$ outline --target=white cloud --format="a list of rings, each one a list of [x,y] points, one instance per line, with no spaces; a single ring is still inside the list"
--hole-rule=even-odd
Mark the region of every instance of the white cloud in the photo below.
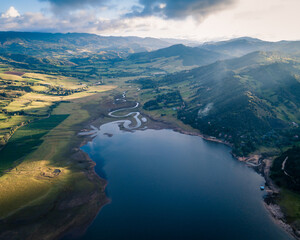
[[[7,11],[1,14],[1,18],[13,18],[20,17],[20,15],[18,11],[12,6],[7,10]]]
[[[66,15],[65,18],[59,17],[55,17],[51,15],[47,16],[41,13],[27,13],[23,14],[16,18],[0,18],[0,31],[30,31],[53,32],[78,32],[95,33],[112,32],[119,29],[128,29],[129,22],[118,19],[112,20],[101,18],[96,16],[96,14],[91,14],[91,12],[86,10],[82,10],[71,14]]]
[[[261,0],[239,0],[239,2],[232,8],[209,15],[202,23],[196,21],[191,17],[179,20],[170,19],[166,19],[156,16],[148,16],[124,18],[116,16],[111,17],[111,14],[105,15],[107,9],[88,9],[73,11],[63,15],[58,16],[50,13],[30,13],[20,14],[16,11],[8,11],[0,15],[0,31],[14,30],[19,31],[67,32],[79,32],[94,33],[103,35],[126,36],[154,37],[159,38],[184,38],[203,41],[219,40],[243,36],[257,37],[266,40],[300,40],[300,33],[297,29],[297,23],[300,22],[300,16],[298,12],[300,5],[300,0],[288,0],[284,3],[280,0],[266,0],[262,3]]]
[[[165,3],[161,3],[160,5],[159,3],[159,8],[162,9],[166,8],[167,4]]]

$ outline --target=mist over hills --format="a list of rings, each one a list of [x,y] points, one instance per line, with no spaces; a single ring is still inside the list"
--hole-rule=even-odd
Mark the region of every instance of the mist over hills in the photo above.
[[[241,56],[254,51],[278,51],[283,53],[294,54],[300,54],[300,41],[286,41],[272,42],[264,41],[259,39],[247,37],[241,37],[243,38],[238,38],[225,41],[205,43],[198,47],[202,48],[222,53],[237,57]]]
[[[175,48],[177,48],[177,55],[181,52],[182,55],[186,51],[190,53],[194,51],[195,56],[198,51],[201,56],[205,50],[228,56],[234,57],[241,56],[254,51],[277,51],[286,52],[292,54],[299,54],[300,41],[291,41],[269,42],[247,37],[233,39],[226,41],[204,43],[200,45],[198,43],[198,48],[204,50],[200,53],[196,48],[190,49],[183,49],[182,44],[195,47],[197,43],[191,41],[180,39],[166,39],[131,37],[100,36],[95,34],[79,33],[52,33],[30,32],[0,32],[0,52],[7,53],[26,54],[39,57],[57,57],[88,54],[111,54],[111,57],[123,57],[129,54],[140,52],[149,52],[164,48],[167,48],[173,45],[179,45],[175,47],[150,54],[148,57],[157,57],[159,54],[168,56],[172,53],[175,54]],[[205,55],[202,57],[211,57]]]
[[[186,46],[182,44],[196,45],[196,43],[187,40],[173,39],[140,38],[138,37],[109,37],[92,34],[82,33],[66,33],[68,34],[56,33],[24,32],[0,32],[0,53],[5,54],[19,54],[28,55],[32,57],[47,59],[52,58],[50,62],[54,59],[62,59],[66,60],[93,56],[96,59],[126,59],[139,62],[152,62],[162,58],[174,58],[167,61],[181,60],[183,66],[201,66],[212,63],[218,60],[222,60],[235,57],[239,57],[255,51],[277,51],[286,54],[296,56],[300,55],[300,41],[291,41],[269,42],[247,37],[239,38],[226,41],[204,43],[195,47]]]
[[[72,55],[94,53],[103,54],[103,51],[114,52],[116,56],[130,53],[154,50],[172,45],[171,43],[159,39],[151,38],[127,37],[108,37],[84,33],[70,33],[64,34],[60,33],[18,32],[0,32],[0,45],[1,43],[0,51],[5,52],[23,54],[28,54],[41,57],[50,56],[56,57],[59,56],[70,56]]]
[[[185,107],[178,111],[178,117],[192,126],[209,135],[224,139],[235,144],[235,152],[239,155],[244,155],[254,151],[260,146],[265,144],[270,146],[275,142],[265,137],[275,130],[271,135],[274,137],[278,135],[283,136],[282,131],[290,129],[294,129],[292,122],[300,122],[300,116],[299,112],[300,102],[300,95],[299,62],[290,61],[275,54],[262,52],[254,52],[240,58],[221,61],[202,67],[164,77],[158,84],[162,86],[167,85],[179,85],[183,88],[189,88],[184,93],[189,96],[185,98]],[[281,141],[277,137],[277,144]]]
[[[129,59],[141,62],[154,61],[159,58],[165,58],[176,57],[181,60],[184,66],[200,66],[209,64],[214,62],[218,60],[222,60],[231,57],[228,55],[196,47],[188,47],[182,44],[177,44],[179,45],[174,45],[167,48],[161,49],[154,51],[146,53],[139,53],[133,54],[128,57]]]

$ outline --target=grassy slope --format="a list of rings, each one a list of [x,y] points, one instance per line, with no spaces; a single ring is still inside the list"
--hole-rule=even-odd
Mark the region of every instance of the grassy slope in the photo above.
[[[42,143],[42,139],[50,130],[54,128],[58,125],[68,117],[68,115],[53,115],[48,118],[43,119],[32,123],[21,128],[14,134],[10,140],[4,147],[0,152],[0,173],[2,169],[8,169],[13,165],[15,161],[20,159],[36,149]]]
[[[282,190],[278,202],[286,216],[287,220],[294,228],[299,229],[300,227],[300,174],[299,170],[300,164],[300,147],[294,146],[294,147],[284,152],[278,157],[274,161],[271,171],[270,175],[273,180]],[[282,164],[286,159],[284,170],[289,175],[286,175],[282,169]]]
[[[55,237],[72,225],[76,225],[75,221],[84,225],[86,221],[90,221],[90,218],[94,216],[105,199],[100,197],[103,190],[103,185],[97,177],[87,173],[92,171],[92,165],[76,149],[82,140],[77,136],[77,132],[82,129],[89,120],[96,117],[97,111],[93,111],[96,105],[100,103],[106,93],[90,93],[88,96],[72,99],[68,102],[62,103],[52,112],[53,118],[69,115],[65,120],[42,137],[43,141],[37,149],[26,156],[22,162],[0,178],[0,191],[6,193],[0,200],[0,219],[5,217],[0,228],[0,233],[12,228],[12,234],[24,234],[32,239],[40,239],[41,236],[36,236],[37,231],[37,227],[42,227],[44,239]],[[26,220],[24,225],[16,224],[15,221],[21,219],[29,213],[34,209],[32,219]],[[57,176],[52,172],[57,168],[62,172]],[[35,221],[42,215],[49,215],[48,217]],[[79,199],[83,196],[90,196],[89,199]],[[106,85],[102,91],[110,90]],[[71,221],[67,218],[71,216],[75,218]],[[14,232],[14,227],[18,228],[18,232]],[[76,203],[68,203],[72,200]],[[61,217],[62,213],[66,214]]]
[[[185,106],[178,105],[178,118],[204,133],[231,142],[234,146],[234,152],[238,155],[246,155],[256,150],[262,145],[269,148],[277,147],[291,141],[290,135],[295,130],[291,127],[293,121],[300,123],[299,112],[300,101],[299,97],[300,85],[298,75],[298,63],[272,53],[266,53],[256,52],[238,59],[233,59],[186,71],[160,78],[152,79],[152,83],[147,85],[141,81],[142,97],[146,100],[154,99],[157,95],[164,94],[168,91],[180,91],[182,97],[185,102]],[[165,107],[162,112],[169,113],[170,108]]]
[[[287,221],[296,229],[300,229],[300,194],[298,193],[296,193],[287,189],[282,189],[279,200],[279,204],[282,208],[284,213],[285,213]]]

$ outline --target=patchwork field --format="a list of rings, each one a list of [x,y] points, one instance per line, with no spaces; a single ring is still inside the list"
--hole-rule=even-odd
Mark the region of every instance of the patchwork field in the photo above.
[[[93,217],[106,200],[103,190],[105,184],[93,172],[93,165],[77,148],[82,140],[77,134],[98,112],[94,110],[107,96],[107,92],[115,88],[115,86],[92,86],[85,91],[66,96],[64,98],[34,93],[28,93],[21,96],[25,99],[43,100],[52,103],[57,103],[50,116],[31,119],[33,122],[18,129],[0,152],[0,191],[4,193],[0,199],[0,219],[5,218],[8,225],[4,224],[0,227],[0,233],[3,229],[14,231],[14,226],[19,226],[13,223],[31,209],[35,209],[32,219],[39,218],[44,214],[49,214],[49,208],[53,208],[51,214],[52,218],[33,222],[27,221],[24,229],[18,231],[28,234],[35,233],[34,229],[43,225],[43,229],[48,229],[43,233],[44,237],[55,236],[60,233],[59,229],[74,226],[74,222],[67,220],[70,215],[74,215],[74,221],[82,224],[82,221],[91,221]],[[76,197],[80,203],[80,207],[63,206]],[[22,119],[23,115],[18,115],[19,120],[6,125],[0,124],[3,128],[17,125]],[[54,208],[58,203],[61,205],[60,209]],[[40,239],[40,236],[32,236],[32,239]],[[83,196],[91,196],[88,198],[82,200]],[[62,217],[59,213],[65,212]],[[2,118],[7,117],[3,113]],[[59,203],[60,199],[65,202]],[[56,227],[55,231],[50,228]],[[54,219],[59,216],[59,219]]]
[[[92,83],[88,85],[73,77],[67,77],[55,74],[53,75],[28,72],[27,70],[11,68],[9,65],[1,65],[0,72],[0,148],[3,147],[15,131],[20,127],[30,122],[47,117],[55,106],[62,101],[69,101],[73,99],[85,97],[97,93],[109,90],[113,87],[109,86],[104,86]]]

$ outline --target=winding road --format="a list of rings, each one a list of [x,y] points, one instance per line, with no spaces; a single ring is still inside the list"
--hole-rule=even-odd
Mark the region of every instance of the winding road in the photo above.
[[[286,175],[292,178],[292,176],[287,173],[285,169],[285,166],[288,159],[288,157],[286,157],[282,164],[282,170],[284,173]]]

